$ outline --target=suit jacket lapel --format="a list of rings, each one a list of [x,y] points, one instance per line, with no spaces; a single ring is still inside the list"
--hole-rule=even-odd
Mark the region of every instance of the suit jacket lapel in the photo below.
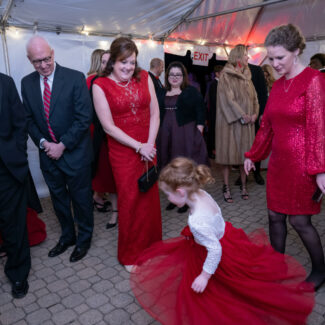
[[[32,89],[34,90],[34,96],[37,107],[39,107],[39,109],[44,119],[44,121],[46,121],[46,117],[45,116],[43,102],[40,84],[40,76],[38,72],[34,72],[34,73],[32,81],[33,84],[31,88]]]
[[[50,116],[51,116],[56,107],[55,104],[64,85],[62,73],[61,75],[61,68],[57,63],[56,66],[53,82],[51,94],[50,111]]]

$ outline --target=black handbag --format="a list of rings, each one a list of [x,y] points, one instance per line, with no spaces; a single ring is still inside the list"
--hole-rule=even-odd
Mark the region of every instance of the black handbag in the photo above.
[[[146,162],[146,167],[147,171],[138,179],[138,183],[139,191],[142,192],[147,192],[154,184],[158,179],[158,174],[156,165],[154,165],[150,168],[148,170],[148,162]]]

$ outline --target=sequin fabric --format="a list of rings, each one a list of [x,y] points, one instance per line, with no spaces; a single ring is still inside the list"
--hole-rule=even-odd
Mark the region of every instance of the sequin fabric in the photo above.
[[[196,209],[197,213],[189,215],[188,224],[196,242],[201,245],[206,247],[208,253],[205,261],[203,266],[203,270],[210,274],[214,274],[218,266],[221,259],[222,254],[222,250],[221,245],[219,240],[222,238],[225,232],[225,222],[222,216],[220,208],[218,206],[219,212],[216,214],[211,214],[211,212],[205,210],[203,205],[202,209]],[[206,195],[210,195],[203,191]],[[200,205],[200,202],[196,203]]]
[[[320,203],[315,203],[311,198],[317,187],[316,182],[316,174],[325,172],[325,80],[319,72],[310,68],[306,68],[295,77],[288,92],[285,92],[285,83],[284,76],[275,82],[272,88],[262,120],[261,126],[257,134],[251,150],[244,155],[254,161],[259,161],[267,158],[271,151],[267,175],[267,203],[269,210],[290,215],[309,214],[316,214],[320,212]]]

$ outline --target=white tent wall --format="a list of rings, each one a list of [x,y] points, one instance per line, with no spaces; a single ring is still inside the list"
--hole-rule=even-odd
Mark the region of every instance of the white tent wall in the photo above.
[[[55,53],[55,61],[60,65],[81,71],[86,75],[89,69],[91,53],[97,48],[108,49],[114,38],[101,37],[97,36],[89,36],[77,34],[68,34],[62,33],[58,35],[54,32],[38,32],[38,35],[45,37],[49,42],[53,48]],[[10,73],[13,78],[20,94],[21,82],[21,78],[35,70],[26,56],[26,45],[28,40],[34,35],[32,30],[9,28],[6,33],[8,52],[10,67]],[[31,171],[39,196],[42,197],[48,196],[48,190],[41,173],[39,165],[38,149],[29,138],[28,145],[28,158]],[[141,42],[136,41],[139,50],[138,63],[141,68],[148,70],[151,59],[155,57],[164,59],[164,50],[161,44],[143,41]],[[1,50],[0,58],[1,68],[1,72],[6,73],[3,51]]]

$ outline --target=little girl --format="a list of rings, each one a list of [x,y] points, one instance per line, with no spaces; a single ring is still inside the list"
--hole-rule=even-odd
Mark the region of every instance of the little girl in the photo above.
[[[156,243],[142,253],[131,276],[131,287],[138,301],[149,314],[163,324],[168,325],[190,324],[194,325],[273,324],[304,324],[314,305],[313,285],[303,282],[306,273],[303,268],[294,258],[276,252],[269,243],[263,229],[248,235],[241,229],[234,228],[230,223],[224,221],[219,206],[209,194],[200,188],[213,180],[210,170],[206,165],[197,165],[187,158],[176,158],[162,170],[159,180],[161,189],[167,196],[170,202],[180,207],[186,204],[191,208],[187,226],[182,232],[183,236]]]

